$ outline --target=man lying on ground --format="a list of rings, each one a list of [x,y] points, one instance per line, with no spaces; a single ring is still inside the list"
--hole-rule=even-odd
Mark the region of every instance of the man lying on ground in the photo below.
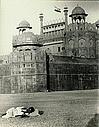
[[[21,116],[22,117],[36,116],[39,116],[43,114],[43,111],[38,111],[38,109],[36,109],[33,107],[26,108],[22,106],[23,107],[16,107],[18,108],[13,107],[7,110],[5,114],[2,115],[2,118],[8,118]]]

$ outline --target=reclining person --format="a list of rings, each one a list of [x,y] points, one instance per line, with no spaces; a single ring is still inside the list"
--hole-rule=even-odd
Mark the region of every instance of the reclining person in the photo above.
[[[26,108],[22,106],[23,107],[16,107],[18,108],[13,107],[7,110],[6,113],[2,115],[2,118],[8,118],[22,116],[20,117],[25,117],[28,116],[26,117],[33,116],[39,116],[43,114],[43,111],[38,111],[38,109],[36,109],[33,107]]]
[[[30,108],[25,109],[27,108],[23,108],[22,111],[23,112],[22,117],[27,116],[40,116],[38,109],[36,109],[33,107],[28,107]]]

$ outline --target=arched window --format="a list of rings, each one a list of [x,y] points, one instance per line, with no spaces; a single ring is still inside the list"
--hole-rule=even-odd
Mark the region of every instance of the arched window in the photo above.
[[[86,46],[86,42],[85,39],[80,39],[79,42],[79,47],[85,47]]]
[[[22,51],[22,49],[18,50],[21,51]]]
[[[74,41],[72,40],[70,40],[69,43],[69,48],[72,49],[73,49],[74,45]]]
[[[79,49],[79,56],[82,58],[86,58],[87,56],[87,50],[85,49]]]
[[[58,52],[60,52],[60,47],[58,47]]]
[[[89,46],[92,47],[93,46],[93,42],[92,38],[89,42]]]
[[[62,47],[62,50],[65,50],[65,47]]]

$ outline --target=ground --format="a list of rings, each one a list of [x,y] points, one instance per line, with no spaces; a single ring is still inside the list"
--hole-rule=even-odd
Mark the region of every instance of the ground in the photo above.
[[[8,108],[19,106],[35,106],[35,108],[37,108],[42,111],[44,111],[44,114],[38,117],[22,118],[18,117],[16,118],[2,119],[0,116],[0,127],[86,127],[86,126],[90,120],[94,115],[96,113],[96,109],[98,102],[98,90],[83,90],[79,91],[71,91],[53,92],[36,93],[28,94],[4,94],[6,95],[1,94],[0,97],[0,115],[5,112]]]

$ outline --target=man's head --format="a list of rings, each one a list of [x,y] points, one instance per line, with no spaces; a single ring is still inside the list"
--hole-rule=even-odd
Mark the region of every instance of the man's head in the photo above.
[[[34,107],[30,107],[27,109],[27,113],[31,113],[35,111],[35,108]]]

